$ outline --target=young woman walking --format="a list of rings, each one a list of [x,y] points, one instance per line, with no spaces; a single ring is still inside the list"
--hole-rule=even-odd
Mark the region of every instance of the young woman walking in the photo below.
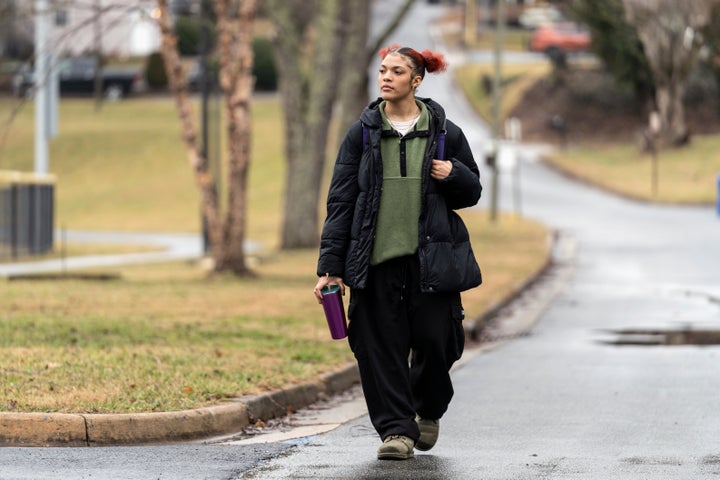
[[[478,168],[462,130],[445,117],[444,109],[433,100],[414,96],[426,73],[442,72],[447,67],[442,56],[427,49],[421,53],[411,48],[392,46],[379,51],[382,61],[377,78],[381,96],[369,105],[347,133],[339,149],[327,202],[327,217],[323,227],[314,295],[322,303],[321,289],[328,284],[338,284],[344,294],[346,285],[350,287],[348,340],[358,364],[370,418],[383,443],[376,452],[379,459],[406,459],[414,457],[414,449],[430,450],[438,439],[439,421],[447,409],[453,393],[449,369],[460,358],[464,345],[463,316],[460,292],[480,285],[481,275],[463,222],[453,210],[476,205],[481,193]]]

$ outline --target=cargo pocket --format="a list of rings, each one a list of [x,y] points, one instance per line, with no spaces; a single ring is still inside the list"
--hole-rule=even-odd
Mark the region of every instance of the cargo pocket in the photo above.
[[[357,294],[354,295],[351,289],[350,295],[350,299],[348,307],[348,343],[352,352],[353,352],[356,358],[361,358],[365,356],[363,350],[359,344],[357,329],[359,324],[355,320],[358,306],[357,303]]]
[[[454,335],[452,335],[454,342],[453,346],[454,348],[454,361],[460,359],[464,350],[465,340],[465,336],[463,322],[465,315],[464,309],[461,302],[460,294],[458,293],[453,296],[454,297],[451,302],[451,314],[452,318]]]

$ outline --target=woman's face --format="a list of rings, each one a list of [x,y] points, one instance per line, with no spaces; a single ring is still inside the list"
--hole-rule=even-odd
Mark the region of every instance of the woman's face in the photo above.
[[[388,101],[397,101],[402,100],[409,96],[414,98],[414,91],[420,83],[422,79],[419,75],[412,77],[412,67],[408,59],[397,53],[391,53],[384,58],[380,66],[378,77],[378,83],[382,99]]]

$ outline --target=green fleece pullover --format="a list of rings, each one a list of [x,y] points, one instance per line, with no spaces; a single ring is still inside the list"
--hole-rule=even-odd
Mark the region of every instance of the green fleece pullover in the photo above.
[[[416,253],[418,246],[418,225],[421,206],[421,194],[422,164],[428,138],[430,119],[430,115],[424,103],[415,100],[422,113],[415,126],[403,136],[396,132],[394,136],[384,132],[381,142],[381,152],[383,168],[383,183],[372,255],[370,261],[373,266],[390,259]],[[379,105],[383,123],[383,131],[394,131],[384,112],[385,101]]]

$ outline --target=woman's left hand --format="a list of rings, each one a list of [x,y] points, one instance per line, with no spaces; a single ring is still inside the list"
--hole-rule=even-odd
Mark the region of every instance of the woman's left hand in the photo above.
[[[431,177],[437,180],[443,180],[449,176],[453,166],[451,161],[434,159],[432,162],[431,172],[430,170]]]
[[[322,288],[328,285],[336,284],[340,287],[341,293],[344,297],[345,293],[345,285],[342,278],[340,277],[326,275],[319,277],[318,281],[313,291],[314,294],[319,303],[323,303],[322,302],[323,297],[321,292]]]

